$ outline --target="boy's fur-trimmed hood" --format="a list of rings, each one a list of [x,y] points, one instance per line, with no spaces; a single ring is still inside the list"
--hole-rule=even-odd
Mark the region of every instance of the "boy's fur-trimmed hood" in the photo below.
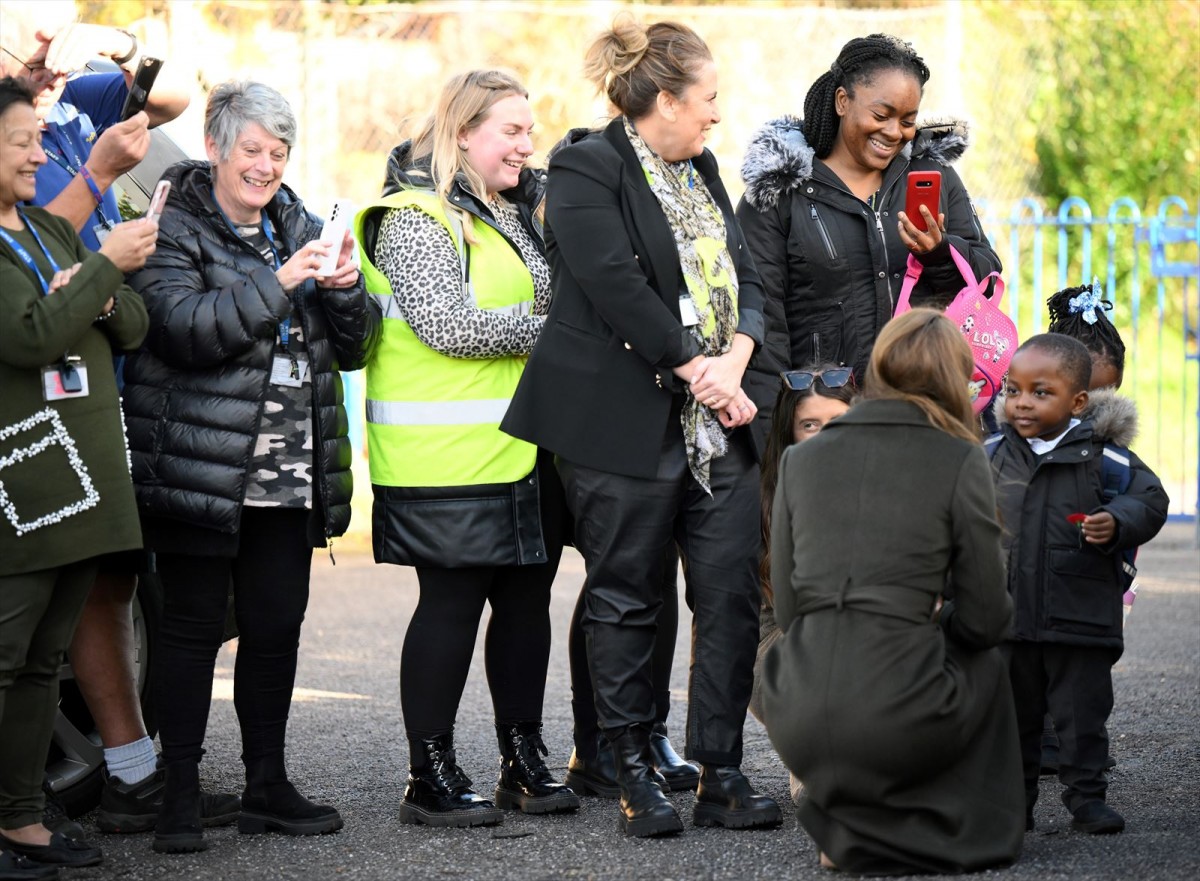
[[[1090,392],[1088,403],[1080,418],[1092,423],[1094,434],[1102,440],[1128,449],[1136,438],[1138,426],[1137,405],[1131,398],[1121,395],[1113,388],[1102,388]],[[1004,396],[999,394],[993,404],[993,413],[1000,426],[1007,424],[1004,409]]]
[[[798,188],[812,177],[815,152],[804,137],[802,120],[794,116],[786,115],[767,122],[752,137],[744,158],[741,170],[746,200],[759,211],[773,207],[781,197]],[[948,166],[959,158],[970,143],[966,121],[949,119],[935,120],[922,123],[913,140],[904,147],[899,156],[909,160],[923,158]]]

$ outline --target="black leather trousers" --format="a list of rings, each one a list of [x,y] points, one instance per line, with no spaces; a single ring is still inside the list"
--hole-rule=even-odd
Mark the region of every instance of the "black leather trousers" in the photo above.
[[[756,574],[761,544],[759,472],[743,431],[733,436],[728,454],[712,463],[710,496],[695,482],[688,467],[681,430],[676,427],[664,440],[657,477],[653,479],[633,478],[593,469],[562,460],[558,463],[576,525],[576,546],[586,561],[585,605],[582,619],[600,728],[608,731],[634,724],[651,725],[657,715],[652,673],[658,613],[662,602],[662,564],[672,542],[677,543],[685,572],[686,600],[693,613],[693,638],[686,731],[686,757],[710,765],[741,765],[742,733],[751,690],[758,637],[759,591]]]

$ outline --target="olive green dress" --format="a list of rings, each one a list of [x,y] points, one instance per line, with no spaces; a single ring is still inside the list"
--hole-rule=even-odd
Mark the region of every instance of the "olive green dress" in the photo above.
[[[1024,799],[1014,708],[1004,662],[998,648],[1011,619],[990,470],[983,448],[933,428],[919,408],[904,401],[867,400],[824,429],[819,436],[784,453],[774,507],[771,554],[777,618],[785,633],[766,656],[763,673],[763,707],[767,732],[786,765],[803,781],[807,797],[797,809],[801,824],[839,869],[864,874],[971,871],[1011,863],[1019,855],[1024,833]],[[935,603],[943,591],[952,596],[934,623]]]

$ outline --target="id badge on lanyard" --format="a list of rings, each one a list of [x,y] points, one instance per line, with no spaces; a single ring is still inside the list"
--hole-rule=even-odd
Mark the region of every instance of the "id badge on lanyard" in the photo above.
[[[66,353],[57,365],[46,366],[41,369],[43,397],[46,402],[85,397],[89,394],[87,367],[80,357]],[[42,287],[42,297],[51,295],[49,284],[31,255],[21,244],[1,228],[0,237],[18,256],[34,274]],[[35,228],[18,207],[18,215],[38,246],[51,269],[51,278],[61,270]]]

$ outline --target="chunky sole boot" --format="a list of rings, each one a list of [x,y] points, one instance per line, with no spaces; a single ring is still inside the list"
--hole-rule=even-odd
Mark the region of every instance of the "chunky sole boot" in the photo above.
[[[204,839],[202,834],[188,833],[156,833],[151,847],[156,853],[171,854],[180,854],[200,852],[208,849],[208,842]]]
[[[543,759],[549,753],[541,736],[541,720],[496,723],[497,735],[501,754],[499,779],[494,793],[496,806],[501,809],[516,810],[529,814],[542,814],[577,810],[581,803],[579,797],[569,787],[555,781]]]
[[[503,822],[504,811],[472,790],[472,782],[457,764],[452,731],[427,738],[409,736],[410,771],[399,815],[401,823],[460,828],[496,825]]]
[[[243,810],[238,818],[238,830],[240,834],[262,834],[270,832],[277,832],[288,835],[303,836],[325,834],[335,832],[343,828],[344,821],[335,809],[333,814],[304,819],[294,819],[272,814]]]
[[[613,733],[610,738],[615,759],[616,774],[620,789],[620,812],[618,824],[623,833],[630,837],[647,837],[677,834],[683,831],[682,820],[654,778],[650,761],[648,728],[640,725],[630,725]]]
[[[402,803],[399,813],[400,822],[406,824],[421,824],[436,827],[469,828],[479,826],[492,826],[502,824],[504,817],[504,812],[490,802],[485,800],[470,808],[442,811],[431,810],[414,804]]]
[[[198,762],[194,761],[169,763],[165,767],[165,784],[161,807],[158,812],[152,849],[157,853],[171,854],[192,853],[205,850],[209,844],[204,839],[199,815],[200,793],[198,770]]]
[[[296,836],[306,836],[333,833],[343,828],[344,822],[338,811],[332,806],[316,804],[300,794],[288,779],[283,754],[279,753],[246,761],[247,784],[241,799],[241,809],[238,819],[239,834],[262,834],[273,832]]]
[[[650,748],[652,764],[657,773],[660,774],[669,790],[674,791],[695,790],[701,777],[699,768],[680,757],[673,748],[667,736],[667,729],[665,723],[655,723],[650,734]]]
[[[693,810],[693,823],[697,826],[717,826],[730,829],[771,828],[779,826],[782,822],[782,811],[774,800],[767,796],[756,793],[737,767],[703,766]]]
[[[494,802],[497,807],[504,810],[514,810],[529,814],[540,814],[577,811],[581,804],[579,797],[571,790],[564,786],[563,791],[551,795],[531,796],[523,792],[511,790],[498,786],[494,792]]]

